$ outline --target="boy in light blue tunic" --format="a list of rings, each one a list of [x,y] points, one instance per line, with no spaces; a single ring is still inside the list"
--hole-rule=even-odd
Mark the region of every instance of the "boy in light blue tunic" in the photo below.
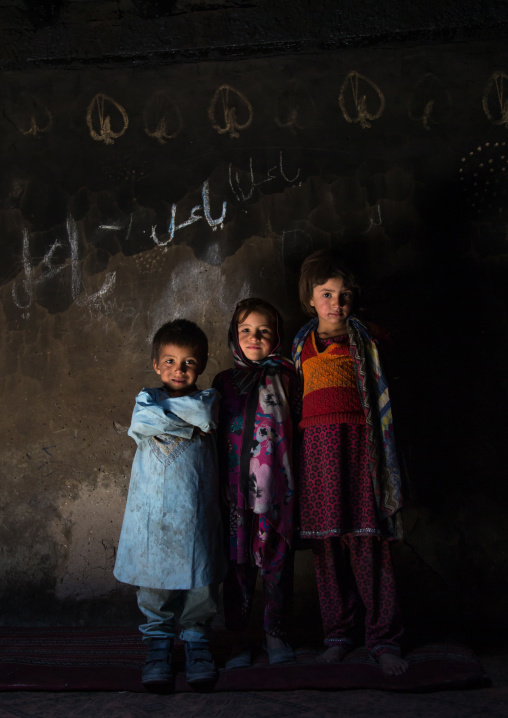
[[[152,347],[152,363],[163,384],[161,388],[143,389],[137,396],[129,433],[138,446],[133,463],[128,496],[114,571],[117,580],[138,586],[138,604],[147,621],[139,627],[149,647],[141,681],[152,692],[169,692],[173,687],[171,658],[176,629],[175,614],[179,613],[180,637],[185,643],[186,659],[186,680],[193,685],[212,683],[216,677],[216,669],[208,646],[211,621],[217,611],[217,588],[225,573],[226,563],[223,551],[218,489],[217,453],[213,433],[217,426],[219,395],[215,389],[197,390],[196,380],[206,367],[208,352],[207,336],[194,323],[184,319],[177,319],[162,326],[155,335]]]

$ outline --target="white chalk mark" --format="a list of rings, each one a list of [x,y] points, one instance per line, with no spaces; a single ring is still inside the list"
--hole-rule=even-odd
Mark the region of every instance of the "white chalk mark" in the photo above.
[[[229,182],[230,186],[238,201],[246,201],[251,198],[254,192],[255,185],[254,180],[253,169],[252,164],[253,160],[251,156],[249,161],[250,183],[250,190],[245,195],[240,184],[239,174],[238,171],[235,172],[236,176],[236,184],[241,197],[237,194],[233,186],[232,179],[232,163],[230,163],[229,168]]]
[[[104,306],[106,309],[105,298],[113,292],[116,282],[116,271],[112,272],[108,272],[101,288],[93,294],[87,295],[85,291],[85,297],[79,297],[76,301],[78,305],[87,306],[92,309],[98,311]]]
[[[23,227],[23,239],[22,250],[24,277],[22,284],[26,297],[25,304],[20,298],[17,284],[13,282],[12,291],[13,301],[18,308],[26,309],[33,303],[34,286],[50,280],[60,273],[67,265],[52,265],[52,259],[57,249],[64,246],[60,240],[56,240],[47,251],[42,260],[42,264],[47,270],[36,278],[32,264],[29,245],[30,237],[28,230]],[[100,308],[101,301],[104,305],[104,299],[113,289],[116,277],[114,272],[107,275],[103,285],[99,291],[90,296],[83,290],[79,257],[78,236],[78,225],[71,215],[68,215],[66,225],[71,257],[70,263],[71,275],[71,299],[81,305],[86,305],[91,307]]]
[[[133,213],[131,213],[126,237],[126,241],[128,241],[130,239],[130,235],[133,221]]]
[[[363,233],[363,234],[367,234],[373,227],[378,227],[382,225],[382,222],[381,209],[379,204],[377,204],[375,208],[376,211],[377,209],[377,219],[376,217],[374,218],[370,217],[369,220],[369,227]]]
[[[151,229],[151,237],[154,242],[158,245],[160,246],[161,245],[156,234],[156,227],[154,224]],[[162,243],[162,245],[164,244],[166,243]]]
[[[70,214],[67,220],[67,229],[71,252],[71,293],[73,300],[76,300],[81,291],[81,273],[79,263],[78,233],[77,224]]]
[[[271,173],[277,170],[277,165],[275,165],[267,171],[267,179],[263,180],[260,184],[271,181],[271,180],[276,179],[276,176],[272,174]]]
[[[28,304],[22,304],[19,298],[15,281],[12,286],[12,295],[13,301],[18,308],[22,309],[26,309],[30,307],[33,299],[33,270],[31,265],[31,261],[29,247],[29,234],[27,229],[23,228],[22,258],[23,260],[24,278],[22,282],[23,289],[26,294],[28,300]]]
[[[113,289],[116,279],[116,272],[108,273],[102,287],[92,295],[88,295],[86,289],[82,286],[81,271],[79,261],[78,232],[78,226],[73,217],[69,215],[67,221],[67,229],[71,253],[71,294],[74,301],[80,306],[87,306],[92,309],[101,310],[101,303],[105,308],[104,299]]]
[[[226,215],[227,206],[227,202],[223,200],[222,211],[221,216],[216,219],[212,219],[210,210],[209,187],[208,180],[203,183],[202,191],[203,209],[205,218],[210,227],[215,231],[219,225],[222,230],[223,225]]]
[[[296,175],[291,179],[287,177],[283,169],[283,156],[282,158],[283,153],[281,149],[279,157],[279,167],[281,175],[289,184],[295,182],[300,175],[300,167],[297,171]]]
[[[151,237],[158,246],[166,246],[173,240],[176,231],[190,225],[203,218],[201,215],[196,215],[197,211],[202,209],[202,205],[195,205],[192,209],[188,219],[177,225],[176,222],[176,213],[177,207],[176,203],[172,203],[171,218],[168,229],[169,236],[167,240],[161,241],[157,236],[156,231],[156,227],[152,225]]]
[[[215,231],[219,225],[222,230],[227,210],[227,201],[223,202],[221,215],[216,219],[212,218],[211,214],[209,192],[209,185],[208,180],[203,183],[202,190],[202,204],[196,205],[192,208],[188,218],[184,221],[177,224],[176,220],[177,204],[173,202],[171,210],[171,217],[168,229],[168,238],[162,242],[158,237],[156,231],[156,227],[152,225],[151,237],[157,246],[165,246],[172,242],[176,232],[200,220],[205,219],[209,226]],[[203,214],[199,214],[202,210]]]
[[[249,163],[250,186],[249,190],[244,192],[241,185],[240,180],[239,171],[237,170],[233,173],[232,163],[229,164],[228,172],[230,188],[238,202],[247,201],[253,196],[255,188],[277,179],[277,170],[279,170],[281,177],[290,184],[296,181],[300,174],[300,169],[298,169],[295,177],[291,179],[286,176],[283,168],[282,151],[280,151],[279,160],[279,165],[275,165],[266,171],[266,177],[256,182],[254,179],[253,162],[253,158],[250,156]]]
[[[13,283],[11,294],[14,302],[17,307],[21,309],[26,309],[31,306],[33,299],[33,290],[34,286],[52,278],[62,271],[65,265],[55,266],[51,266],[51,259],[56,249],[63,246],[60,241],[56,240],[43,257],[42,263],[48,270],[36,279],[35,277],[30,254],[29,241],[30,237],[27,229],[23,227],[23,244],[22,249],[24,277],[22,283],[23,289],[27,297],[28,304],[22,304],[18,294],[16,283]]]
[[[229,184],[232,192],[237,200],[237,201],[241,201],[241,197],[237,194],[233,185],[232,178],[232,163],[230,163],[228,168]],[[238,179],[238,171],[237,174],[236,180],[237,178],[237,184],[239,184]]]
[[[175,225],[176,208],[176,204],[172,204],[172,215],[169,227],[170,238],[169,242],[173,240],[175,231],[179,230],[196,222],[203,218],[203,216],[195,214],[199,211],[203,209],[201,205],[197,205],[193,207],[191,211],[188,219],[178,225]]]
[[[64,245],[57,239],[50,248],[46,254],[43,259],[43,265],[47,267],[48,270],[45,274],[38,278],[37,283],[50,279],[55,276],[63,270],[65,265],[55,266],[51,266],[51,259],[55,251]]]

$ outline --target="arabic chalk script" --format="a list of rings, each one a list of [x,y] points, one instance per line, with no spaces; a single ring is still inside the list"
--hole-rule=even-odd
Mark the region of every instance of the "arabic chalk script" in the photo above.
[[[279,154],[279,163],[268,169],[266,176],[262,180],[254,181],[253,162],[252,156],[249,161],[249,170],[248,187],[244,190],[242,187],[238,170],[233,173],[233,167],[231,162],[229,165],[228,175],[230,187],[237,201],[247,201],[252,197],[256,188],[264,184],[277,179],[278,173],[287,183],[292,184],[300,177],[300,169],[297,170],[295,176],[290,179],[286,174],[283,167],[283,156],[282,149]]]
[[[37,285],[48,282],[66,269],[70,267],[70,287],[71,297],[77,304],[98,310],[106,308],[105,299],[113,291],[116,280],[116,272],[107,273],[102,286],[96,293],[89,294],[83,286],[80,263],[78,253],[78,241],[79,235],[77,222],[68,215],[66,226],[68,243],[70,250],[70,262],[57,265],[52,264],[53,257],[57,249],[63,246],[61,241],[57,240],[53,243],[44,256],[41,264],[46,270],[37,276],[34,268],[30,251],[30,234],[26,228],[23,229],[22,254],[23,272],[24,276],[21,282],[21,289],[15,281],[11,291],[14,304],[22,310],[26,310],[32,305]]]

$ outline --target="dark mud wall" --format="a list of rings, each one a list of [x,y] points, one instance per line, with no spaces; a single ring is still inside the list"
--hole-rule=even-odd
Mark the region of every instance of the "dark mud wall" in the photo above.
[[[365,313],[388,338],[382,344],[391,384],[397,429],[407,474],[406,542],[395,551],[404,608],[410,626],[441,618],[465,630],[504,625],[508,594],[506,452],[507,329],[508,51],[501,37],[426,38],[411,38],[409,23],[404,37],[387,42],[345,42],[345,34],[328,49],[306,35],[302,53],[285,43],[236,57],[199,59],[195,36],[189,43],[192,63],[179,56],[156,62],[148,56],[110,59],[119,46],[110,42],[108,63],[84,58],[77,52],[36,65],[10,48],[1,86],[0,275],[2,484],[0,578],[4,624],[59,621],[119,623],[135,610],[132,596],[111,575],[135,446],[126,433],[136,392],[157,382],[149,363],[150,339],[161,322],[180,315],[196,321],[208,332],[212,352],[202,386],[230,362],[225,333],[234,304],[243,297],[259,294],[279,306],[288,324],[288,343],[303,319],[297,300],[298,269],[304,256],[319,247],[336,247],[363,278]],[[33,55],[61,29],[51,11],[59,3],[46,6],[47,16],[32,17]],[[308,552],[298,557],[297,588],[301,608],[313,585]],[[145,3],[137,15],[141,29],[149,14]],[[98,38],[105,42],[108,18],[103,18]],[[200,22],[200,42],[206,44],[206,23]]]

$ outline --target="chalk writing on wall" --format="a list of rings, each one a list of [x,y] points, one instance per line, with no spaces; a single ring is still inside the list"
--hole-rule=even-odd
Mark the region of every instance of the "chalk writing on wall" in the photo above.
[[[371,80],[355,71],[351,71],[346,77],[341,87],[339,98],[339,105],[343,115],[347,122],[352,123],[359,123],[363,129],[371,128],[371,122],[379,118],[383,113],[385,106],[385,99],[383,94],[379,87]],[[373,107],[378,104],[377,108]]]
[[[223,201],[220,215],[214,218],[210,207],[209,184],[208,180],[203,183],[201,190],[202,203],[194,206],[185,220],[177,222],[177,203],[172,204],[170,221],[167,234],[163,237],[158,237],[155,225],[151,229],[151,238],[157,246],[165,246],[173,240],[176,232],[203,219],[214,231],[223,228],[227,212],[227,200]],[[289,177],[286,173],[283,163],[283,152],[279,151],[279,162],[269,169],[261,180],[254,181],[253,158],[249,158],[249,168],[248,177],[245,183],[245,189],[242,185],[242,180],[238,170],[234,170],[231,162],[228,168],[228,179],[230,188],[237,202],[246,202],[252,197],[256,188],[279,177],[292,186],[300,176],[300,168],[297,168],[294,177]]]
[[[489,120],[495,125],[503,125],[508,128],[508,96],[504,96],[504,84],[508,79],[508,74],[501,71],[496,71],[490,77],[485,88],[482,103],[484,111]]]
[[[249,161],[249,172],[243,188],[240,174],[237,170],[233,171],[232,163],[230,163],[228,171],[230,188],[238,202],[244,202],[250,199],[253,195],[256,188],[264,184],[277,179],[278,174],[289,184],[293,184],[300,177],[300,169],[296,169],[296,174],[291,178],[286,175],[283,166],[283,154],[280,150],[279,157],[279,163],[268,169],[265,177],[254,181],[253,162],[252,156]]]
[[[239,132],[246,129],[251,125],[253,117],[253,109],[251,104],[244,94],[229,85],[221,85],[214,94],[208,110],[208,115],[214,129],[220,134],[229,134],[231,138],[239,138]],[[245,114],[245,118],[241,117]]]
[[[159,91],[154,94],[152,98],[148,101],[143,112],[143,121],[145,131],[148,137],[157,139],[159,143],[165,144],[167,139],[171,139],[176,137],[182,128],[183,124],[182,117],[178,105],[174,104],[167,92]]]
[[[193,207],[188,218],[182,222],[176,224],[176,215],[177,207],[176,203],[172,203],[171,217],[168,230],[168,238],[164,240],[160,240],[157,236],[155,227],[152,227],[151,237],[158,246],[163,246],[168,244],[173,240],[175,232],[196,222],[204,219],[213,230],[217,230],[219,226],[222,230],[226,215],[227,202],[223,200],[222,207],[222,211],[219,217],[213,219],[211,215],[209,192],[209,183],[207,179],[202,186],[202,203]]]
[[[124,108],[112,98],[102,93],[98,93],[93,98],[87,109],[86,116],[86,121],[89,129],[90,135],[95,141],[101,141],[108,145],[113,144],[115,139],[119,138],[126,132],[129,122],[127,114]],[[118,124],[118,129],[114,130],[110,112],[116,111],[115,126]],[[108,105],[112,108],[108,111]]]
[[[36,297],[36,290],[39,285],[49,282],[61,273],[68,272],[70,298],[78,304],[97,312],[109,312],[111,307],[110,300],[116,281],[116,272],[107,273],[100,289],[93,293],[89,293],[84,286],[79,255],[79,245],[85,243],[87,238],[78,235],[84,232],[84,226],[69,215],[66,224],[64,237],[57,239],[47,248],[43,257],[38,263],[32,256],[30,250],[30,231],[25,227],[22,231],[22,257],[23,277],[13,283],[11,293],[14,304],[23,311],[28,310]],[[205,222],[214,231],[223,228],[227,214],[228,200],[220,199],[221,207],[211,207],[209,180],[206,180],[201,187],[201,203],[194,206],[185,219],[179,217],[178,203],[172,203],[167,231],[158,236],[155,225],[139,231],[148,232],[156,246],[163,247],[171,243],[176,233],[199,221]],[[249,170],[242,175],[230,164],[228,168],[228,179],[234,202],[243,203],[250,199],[257,188],[270,182],[278,180],[291,185],[300,184],[299,180],[301,173],[300,167],[290,170],[284,164],[283,152],[279,151],[278,161],[265,173],[254,173],[254,158],[249,158]],[[98,224],[97,231],[125,232],[124,241],[128,240],[131,234],[133,222],[133,214],[121,220]],[[67,249],[70,254],[66,262],[57,261],[58,250]],[[88,240],[93,242],[93,236]]]
[[[15,305],[22,310],[29,309],[33,302],[36,288],[39,284],[46,283],[65,270],[70,270],[70,291],[72,300],[95,311],[108,310],[107,298],[113,291],[116,280],[116,272],[107,273],[102,286],[96,293],[89,294],[83,286],[78,250],[79,229],[75,220],[69,215],[66,225],[66,237],[70,251],[70,262],[57,265],[52,264],[53,257],[57,249],[63,246],[61,241],[57,240],[53,243],[44,256],[41,264],[45,271],[36,274],[30,251],[30,234],[26,228],[23,229],[22,250],[23,276],[20,288],[15,281],[12,286],[12,298]]]

